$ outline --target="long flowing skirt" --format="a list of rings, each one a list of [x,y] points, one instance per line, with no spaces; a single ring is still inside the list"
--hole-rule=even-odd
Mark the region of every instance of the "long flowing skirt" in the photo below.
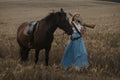
[[[89,65],[88,61],[88,57],[85,45],[82,37],[80,37],[80,36],[78,33],[74,33],[72,35],[74,38],[79,37],[81,38],[77,39],[78,40],[71,40],[69,41],[65,51],[64,54],[63,58],[62,59],[61,64],[64,65],[64,66],[67,70],[70,66],[71,68],[71,65],[75,65],[76,66],[80,69],[85,66],[86,67],[90,66]]]

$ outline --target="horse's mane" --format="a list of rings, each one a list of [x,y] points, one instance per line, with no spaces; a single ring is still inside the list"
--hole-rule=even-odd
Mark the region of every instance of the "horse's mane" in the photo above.
[[[46,23],[50,22],[54,22],[56,17],[57,17],[56,13],[52,12],[53,13],[47,14],[49,15],[44,18],[45,22],[48,22]]]
[[[48,17],[47,15],[44,19],[47,23],[52,22],[56,23],[55,22],[57,21],[56,18],[57,20],[61,13],[62,15],[62,12],[53,12],[49,14],[48,13]]]

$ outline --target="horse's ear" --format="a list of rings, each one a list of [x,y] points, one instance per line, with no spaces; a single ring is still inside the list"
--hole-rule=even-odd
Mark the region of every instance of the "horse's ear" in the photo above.
[[[63,12],[64,12],[63,8],[61,8],[60,11]]]

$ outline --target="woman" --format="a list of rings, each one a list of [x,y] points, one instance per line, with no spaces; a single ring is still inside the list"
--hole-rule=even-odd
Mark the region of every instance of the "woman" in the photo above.
[[[82,35],[85,31],[85,26],[88,26],[80,21],[79,20],[80,15],[79,14],[75,14],[72,19],[72,22],[71,22],[73,26],[73,31],[74,31],[71,37],[71,39],[68,44],[63,57],[61,62],[67,70],[68,69],[72,66],[70,65],[75,65],[75,69],[78,71],[81,71],[79,70],[85,67],[87,68],[88,66],[89,68],[88,57],[85,45],[83,40]]]

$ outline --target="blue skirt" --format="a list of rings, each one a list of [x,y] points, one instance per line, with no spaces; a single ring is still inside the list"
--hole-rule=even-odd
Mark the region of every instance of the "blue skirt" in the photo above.
[[[71,65],[75,65],[76,66],[80,69],[85,66],[86,67],[90,66],[89,65],[88,61],[88,57],[86,49],[82,36],[80,37],[81,36],[77,33],[73,33],[72,35],[74,38],[81,37],[79,39],[75,40],[71,40],[69,41],[65,51],[64,54],[63,58],[62,59],[61,64],[64,65],[64,66],[67,70],[70,66],[71,68]]]

